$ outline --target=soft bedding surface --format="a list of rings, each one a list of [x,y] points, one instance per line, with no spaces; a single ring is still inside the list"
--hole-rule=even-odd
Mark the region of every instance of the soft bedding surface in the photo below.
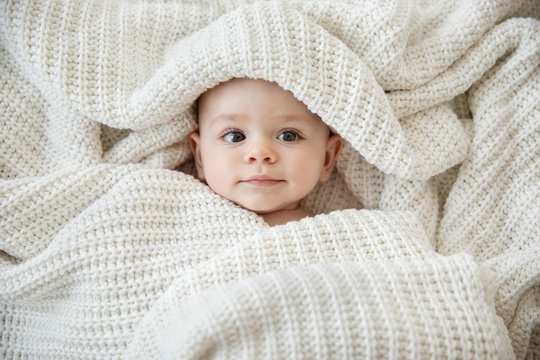
[[[539,244],[540,190],[540,36],[539,7],[536,1],[176,1],[49,1],[3,1],[0,17],[0,358],[86,359],[121,358],[237,359],[522,358],[540,357],[540,248]],[[194,102],[203,91],[234,77],[264,78],[286,88],[347,140],[331,179],[303,200],[304,207],[319,215],[271,228],[260,217],[220,197],[195,178],[187,137],[196,127]]]

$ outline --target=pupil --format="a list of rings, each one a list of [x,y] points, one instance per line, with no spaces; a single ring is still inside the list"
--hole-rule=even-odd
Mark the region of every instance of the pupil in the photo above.
[[[245,138],[245,137],[242,133],[238,132],[231,132],[227,134],[226,134],[224,138],[226,141],[234,143],[243,141]]]
[[[290,132],[287,132],[283,133],[283,140],[288,142],[295,141],[296,139],[296,134],[292,132],[288,131]]]

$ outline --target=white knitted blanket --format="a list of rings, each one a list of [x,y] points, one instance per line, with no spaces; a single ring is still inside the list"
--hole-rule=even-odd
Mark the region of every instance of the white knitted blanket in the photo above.
[[[87,359],[128,358],[229,359],[540,358],[540,20],[537,0],[427,1],[196,1],[20,0],[0,3],[0,358]],[[346,139],[346,145],[330,181],[314,191],[302,204],[318,216],[269,228],[260,217],[221,198],[194,177],[187,136],[195,127],[193,103],[202,92],[224,80],[246,76],[274,81],[290,91]]]

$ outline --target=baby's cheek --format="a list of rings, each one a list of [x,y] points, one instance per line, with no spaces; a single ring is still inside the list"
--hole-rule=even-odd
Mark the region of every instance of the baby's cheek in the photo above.
[[[298,164],[295,172],[298,185],[303,187],[308,188],[308,193],[317,184],[320,176],[321,170],[321,165],[312,159],[308,159]]]
[[[206,177],[206,180],[208,184],[214,191],[219,192],[221,188],[225,185],[225,180],[227,173],[223,162],[212,160],[214,161],[209,161],[205,163],[204,169]]]

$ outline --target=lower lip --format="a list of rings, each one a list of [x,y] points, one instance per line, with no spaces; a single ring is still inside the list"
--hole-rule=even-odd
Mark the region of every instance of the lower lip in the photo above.
[[[254,186],[259,187],[267,187],[274,186],[282,182],[282,180],[247,180],[249,181],[244,181],[244,183]]]

